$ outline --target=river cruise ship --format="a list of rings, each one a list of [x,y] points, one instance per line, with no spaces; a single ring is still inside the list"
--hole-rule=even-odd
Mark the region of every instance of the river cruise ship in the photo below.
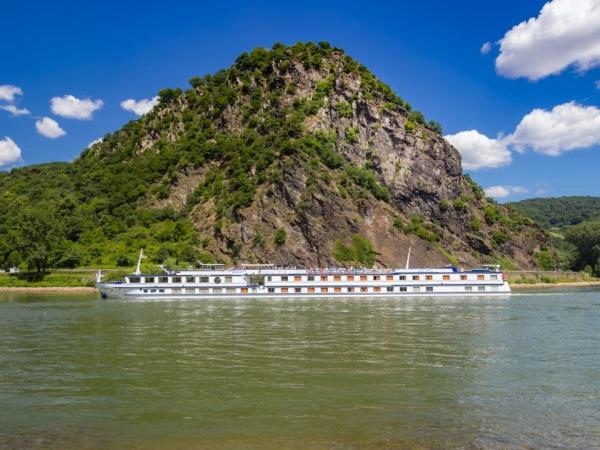
[[[221,265],[205,265],[198,269],[171,271],[165,269],[163,273],[151,274],[142,274],[139,269],[119,282],[104,282],[100,271],[95,284],[103,298],[153,299],[158,298],[190,299],[207,298],[240,298],[249,297],[272,298],[303,297],[390,297],[475,296],[508,295],[511,291],[498,266],[488,266],[467,270],[450,266],[442,268],[369,269],[359,268],[334,268],[312,269],[288,267],[277,267],[270,265],[244,265],[233,268],[226,268]]]

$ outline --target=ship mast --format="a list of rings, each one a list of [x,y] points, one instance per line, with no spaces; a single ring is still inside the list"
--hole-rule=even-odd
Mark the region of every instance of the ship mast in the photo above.
[[[409,269],[410,267],[410,263],[411,251],[412,247],[409,247],[408,253],[407,256],[405,269]]]
[[[139,257],[138,259],[136,271],[133,273],[136,275],[141,275],[141,264],[143,256],[143,247],[140,251]]]

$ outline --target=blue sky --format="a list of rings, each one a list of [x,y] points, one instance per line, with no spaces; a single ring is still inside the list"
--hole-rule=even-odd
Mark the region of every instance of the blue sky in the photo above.
[[[4,169],[17,165],[74,159],[90,142],[138,117],[120,106],[122,100],[153,98],[162,87],[188,87],[187,79],[229,66],[240,53],[258,46],[271,47],[274,42],[329,41],[360,61],[428,118],[442,123],[446,135],[454,136],[466,130],[477,130],[453,141],[468,161],[476,156],[478,167],[466,170],[484,187],[497,187],[491,192],[503,201],[537,196],[599,195],[600,137],[594,131],[600,123],[600,89],[595,85],[600,76],[597,60],[589,59],[590,41],[600,48],[598,0],[570,0],[576,11],[569,11],[564,0],[553,0],[548,14],[541,14],[544,1],[452,2],[262,2],[241,1],[215,2],[84,2],[30,2],[2,1],[0,86],[18,86],[23,94],[6,94],[0,105],[32,112],[18,116],[0,109],[0,146],[6,137],[21,150],[21,160],[4,165]],[[103,103],[86,119],[69,117],[67,95]],[[558,13],[575,24],[550,39],[537,28],[553,30],[553,19]],[[514,33],[498,44],[516,24],[532,19],[537,23]],[[526,49],[519,48],[519,32],[534,42]],[[43,124],[47,138],[38,132],[35,123],[45,117],[52,120]],[[479,51],[488,40],[493,45],[486,55]],[[498,69],[495,60],[502,52],[506,62]],[[592,8],[592,12],[569,18],[585,7]],[[564,121],[581,113],[575,124]],[[50,99],[59,98],[53,112]],[[537,108],[540,112],[523,119]]]

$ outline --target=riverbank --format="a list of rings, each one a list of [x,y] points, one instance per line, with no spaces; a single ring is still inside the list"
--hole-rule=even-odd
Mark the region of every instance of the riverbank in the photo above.
[[[587,287],[600,286],[600,281],[576,281],[578,282],[546,283],[510,284],[512,289],[524,289],[555,288],[578,287]]]
[[[9,293],[91,293],[96,292],[96,288],[87,286],[58,286],[54,287],[46,286],[42,287],[38,286],[33,287],[0,287],[0,293],[6,292]]]

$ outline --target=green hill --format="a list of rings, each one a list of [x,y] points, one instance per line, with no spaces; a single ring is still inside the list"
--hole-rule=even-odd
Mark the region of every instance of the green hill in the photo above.
[[[191,89],[163,89],[159,94],[160,102],[152,111],[83,151],[77,161],[25,167],[0,175],[0,267],[16,264],[30,267],[131,266],[140,247],[144,247],[152,262],[183,265],[215,260],[226,262],[249,261],[312,266],[333,264],[400,265],[412,246],[414,264],[441,265],[451,262],[467,265],[498,261],[510,266],[531,268],[553,256],[546,234],[522,214],[485,199],[480,187],[462,173],[459,153],[442,138],[440,124],[429,121],[355,60],[328,44],[299,43],[288,47],[279,45],[242,54],[230,68],[190,81]]]
[[[566,197],[548,198],[541,198],[531,199],[505,204],[511,206],[529,217],[547,229],[560,229],[564,227],[577,224],[589,220],[600,219],[600,197],[584,196],[564,196]]]

